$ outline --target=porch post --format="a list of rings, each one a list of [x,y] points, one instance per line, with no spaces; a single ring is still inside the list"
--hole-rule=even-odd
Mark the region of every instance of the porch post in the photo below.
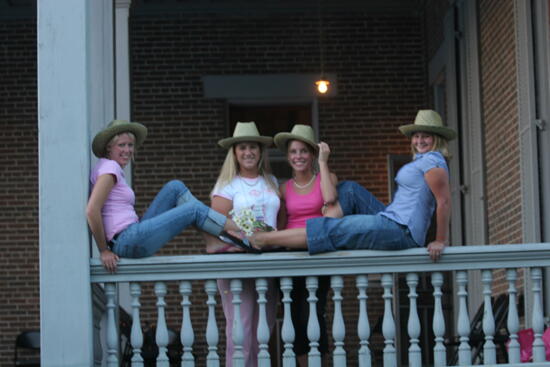
[[[105,14],[112,14],[112,0],[90,2],[86,0],[38,0],[38,92],[39,188],[40,292],[41,366],[66,366],[77,367],[93,365],[93,339],[92,302],[90,282],[90,240],[85,215],[85,210],[89,189],[90,135],[99,122],[103,123],[107,115],[113,116],[113,99],[105,90],[105,86],[112,82],[112,74],[101,59],[110,52],[102,52],[111,46],[96,41],[105,34],[112,34],[112,28],[104,27]]]

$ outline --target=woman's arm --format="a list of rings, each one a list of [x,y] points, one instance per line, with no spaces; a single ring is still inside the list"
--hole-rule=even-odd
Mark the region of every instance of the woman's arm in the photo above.
[[[105,174],[98,177],[97,181],[94,186],[87,205],[86,212],[87,220],[100,253],[100,257],[103,264],[106,269],[111,272],[115,272],[119,258],[119,257],[108,249],[101,211],[111,191],[115,184],[115,176],[111,174]]]
[[[329,145],[323,142],[318,143],[319,149],[319,156],[318,161],[320,170],[321,178],[321,188],[324,204],[325,202],[325,208],[328,206],[336,203],[338,198],[336,186],[338,182],[337,176],[331,172],[328,166],[328,161],[330,154],[330,149]]]
[[[448,234],[450,218],[451,204],[451,199],[449,179],[447,172],[444,168],[434,168],[425,173],[424,177],[434,196],[436,201],[436,236],[435,240],[428,244],[427,249],[430,255],[431,259],[435,261],[439,259],[443,251],[444,247],[448,245]]]
[[[280,206],[277,217],[277,229],[281,230],[286,228],[287,222],[286,200],[286,182],[279,185],[280,199]]]

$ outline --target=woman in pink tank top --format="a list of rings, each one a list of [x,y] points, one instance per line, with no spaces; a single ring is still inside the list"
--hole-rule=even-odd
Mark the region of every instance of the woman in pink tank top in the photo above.
[[[328,165],[330,150],[329,146],[323,142],[317,143],[311,126],[298,124],[294,126],[290,133],[279,133],[274,137],[275,145],[287,155],[287,159],[292,169],[292,178],[280,185],[281,195],[286,207],[287,223],[285,228],[305,228],[307,219],[324,216],[326,207],[337,201],[337,193],[336,189],[337,179],[336,175],[330,172]],[[307,326],[309,314],[308,294],[304,277],[294,277],[293,282],[292,301],[292,316],[295,332],[294,352],[296,353],[299,366],[307,366],[307,354],[309,350],[309,341],[307,337]],[[320,276],[317,294],[317,313],[321,331],[319,343],[319,349],[323,356],[323,364],[327,366],[328,358],[328,342],[325,318],[325,308],[330,278],[326,276]],[[319,164],[316,168],[316,159]]]

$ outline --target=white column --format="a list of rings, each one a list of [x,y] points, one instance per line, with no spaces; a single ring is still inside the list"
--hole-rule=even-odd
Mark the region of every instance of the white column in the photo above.
[[[131,0],[115,0],[115,30],[116,82],[116,109],[115,118],[131,121],[130,87],[129,38],[129,28],[128,23]]]
[[[92,309],[89,268],[90,244],[86,220],[84,215],[89,188],[90,131],[91,123],[100,114],[104,116],[109,107],[109,101],[104,94],[106,71],[102,62],[103,50],[108,46],[96,41],[96,33],[112,33],[112,29],[103,27],[103,20],[111,15],[106,13],[105,6],[109,1],[90,2],[85,0],[42,0],[37,3],[38,9],[38,109],[39,153],[39,205],[41,354],[42,366],[89,366],[93,364]]]

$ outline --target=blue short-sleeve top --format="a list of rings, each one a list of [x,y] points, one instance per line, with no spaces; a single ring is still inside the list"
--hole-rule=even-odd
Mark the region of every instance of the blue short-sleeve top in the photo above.
[[[436,203],[435,199],[424,177],[425,173],[432,169],[437,167],[444,168],[448,176],[449,170],[446,161],[442,154],[436,151],[420,154],[416,154],[415,159],[401,168],[396,176],[397,190],[394,198],[390,205],[380,214],[398,223],[408,227],[412,237],[417,244],[421,246],[425,244],[426,233],[430,225],[432,216],[435,209]]]

